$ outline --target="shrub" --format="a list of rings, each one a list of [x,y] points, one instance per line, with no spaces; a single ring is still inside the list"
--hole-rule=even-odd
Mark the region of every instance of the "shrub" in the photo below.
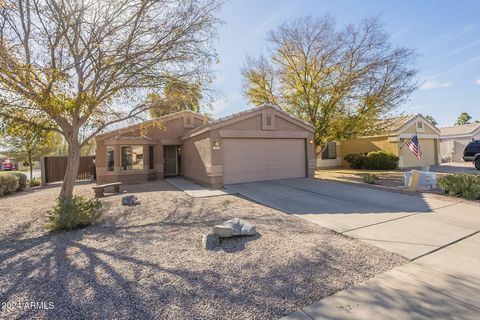
[[[351,168],[356,169],[379,170],[392,170],[397,168],[399,158],[393,154],[385,152],[386,151],[372,151],[367,154],[351,154],[347,155],[344,159],[350,164]]]
[[[439,187],[443,189],[447,194],[472,200],[480,200],[480,175],[472,174],[453,174],[451,175],[447,175],[439,178],[437,182]]]
[[[11,174],[18,178],[19,185],[16,191],[21,191],[26,189],[27,185],[27,177],[24,173],[17,172]]]
[[[71,199],[58,199],[52,211],[48,211],[48,215],[51,222],[44,226],[48,231],[65,230],[71,230],[84,227],[90,225],[101,217],[102,211],[101,212],[102,203],[95,199],[87,199],[79,196],[75,196]]]
[[[4,175],[0,175],[0,197],[13,193],[18,189],[19,185],[19,181],[17,177],[11,174],[6,174]]]
[[[378,177],[374,174],[368,173],[364,173],[366,174],[362,174],[362,178],[364,183],[372,184],[376,184],[376,180],[378,180]]]
[[[351,168],[356,169],[362,169],[364,165],[365,157],[366,159],[366,154],[347,154],[344,159],[350,164]]]
[[[29,182],[29,187],[31,187],[40,186],[41,184],[41,179],[33,177]]]
[[[363,169],[376,170],[392,170],[397,168],[399,158],[395,155],[391,153],[388,153],[384,151],[373,151],[368,153],[364,161],[363,165]]]

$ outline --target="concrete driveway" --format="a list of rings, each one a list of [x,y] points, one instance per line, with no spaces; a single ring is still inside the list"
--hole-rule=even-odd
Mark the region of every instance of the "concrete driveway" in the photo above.
[[[297,215],[328,228],[398,254],[413,260],[477,233],[480,229],[480,207],[457,202],[444,201],[426,197],[413,196],[322,180],[304,178],[229,185],[225,187],[231,192],[235,192],[262,204],[288,213]]]

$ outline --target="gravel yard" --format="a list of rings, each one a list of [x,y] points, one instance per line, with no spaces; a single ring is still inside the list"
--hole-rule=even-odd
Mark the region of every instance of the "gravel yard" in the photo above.
[[[0,303],[4,303],[53,302],[55,308],[47,310],[30,310],[13,305],[7,310],[0,310],[0,318],[97,319],[131,318],[146,319],[268,319],[280,317],[319,300],[328,295],[406,262],[403,258],[353,239],[335,233],[306,221],[232,195],[206,198],[192,198],[163,181],[127,186],[127,192],[136,194],[142,204],[135,207],[121,207],[120,202],[121,195],[106,196],[103,200],[106,209],[103,220],[94,226],[75,231],[46,234],[41,227],[46,221],[45,211],[51,208],[60,188],[36,189],[0,199]],[[201,235],[210,231],[211,226],[234,217],[243,218],[256,225],[259,236],[223,241],[218,252],[203,251],[200,246]],[[78,194],[92,196],[91,185],[80,185],[75,188]]]

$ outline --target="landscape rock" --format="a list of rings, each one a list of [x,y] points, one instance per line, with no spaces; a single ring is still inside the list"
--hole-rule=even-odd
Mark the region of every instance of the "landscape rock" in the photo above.
[[[122,205],[126,205],[130,206],[140,204],[137,197],[133,195],[130,195],[122,197]]]
[[[219,225],[215,225],[213,228],[213,233],[217,235],[221,238],[224,238],[238,236],[252,236],[257,234],[255,226],[244,220],[238,218],[234,218]]]
[[[203,235],[202,240],[202,247],[207,250],[213,250],[217,249],[220,245],[220,240],[218,235],[213,233],[211,233]]]

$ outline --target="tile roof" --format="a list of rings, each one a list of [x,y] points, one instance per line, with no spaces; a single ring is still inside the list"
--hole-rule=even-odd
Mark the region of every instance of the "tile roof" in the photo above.
[[[255,107],[233,114],[220,118],[212,120],[203,125],[196,128],[186,133],[183,137],[188,137],[196,135],[200,132],[204,132],[204,130],[209,130],[218,125],[229,120],[242,117],[244,115],[252,113],[257,112],[263,109],[270,108],[291,118],[312,130],[315,130],[314,126],[307,122],[297,118],[277,106],[270,104],[262,104],[261,106]]]
[[[415,118],[419,116],[419,114],[409,114],[405,115],[384,119],[383,122],[382,120],[384,132],[396,132],[400,130],[401,129]]]
[[[96,136],[100,137],[113,134],[115,133],[128,131],[129,129],[133,129],[143,124],[155,121],[167,121],[181,116],[184,114],[190,114],[203,118],[206,122],[208,119],[208,117],[202,114],[188,110],[181,110],[183,111],[179,111],[159,117],[153,119],[123,127],[109,131],[107,131]]]
[[[480,123],[471,123],[473,124],[458,125],[439,128],[442,136],[445,135],[464,135],[473,134],[476,130],[480,129]]]

